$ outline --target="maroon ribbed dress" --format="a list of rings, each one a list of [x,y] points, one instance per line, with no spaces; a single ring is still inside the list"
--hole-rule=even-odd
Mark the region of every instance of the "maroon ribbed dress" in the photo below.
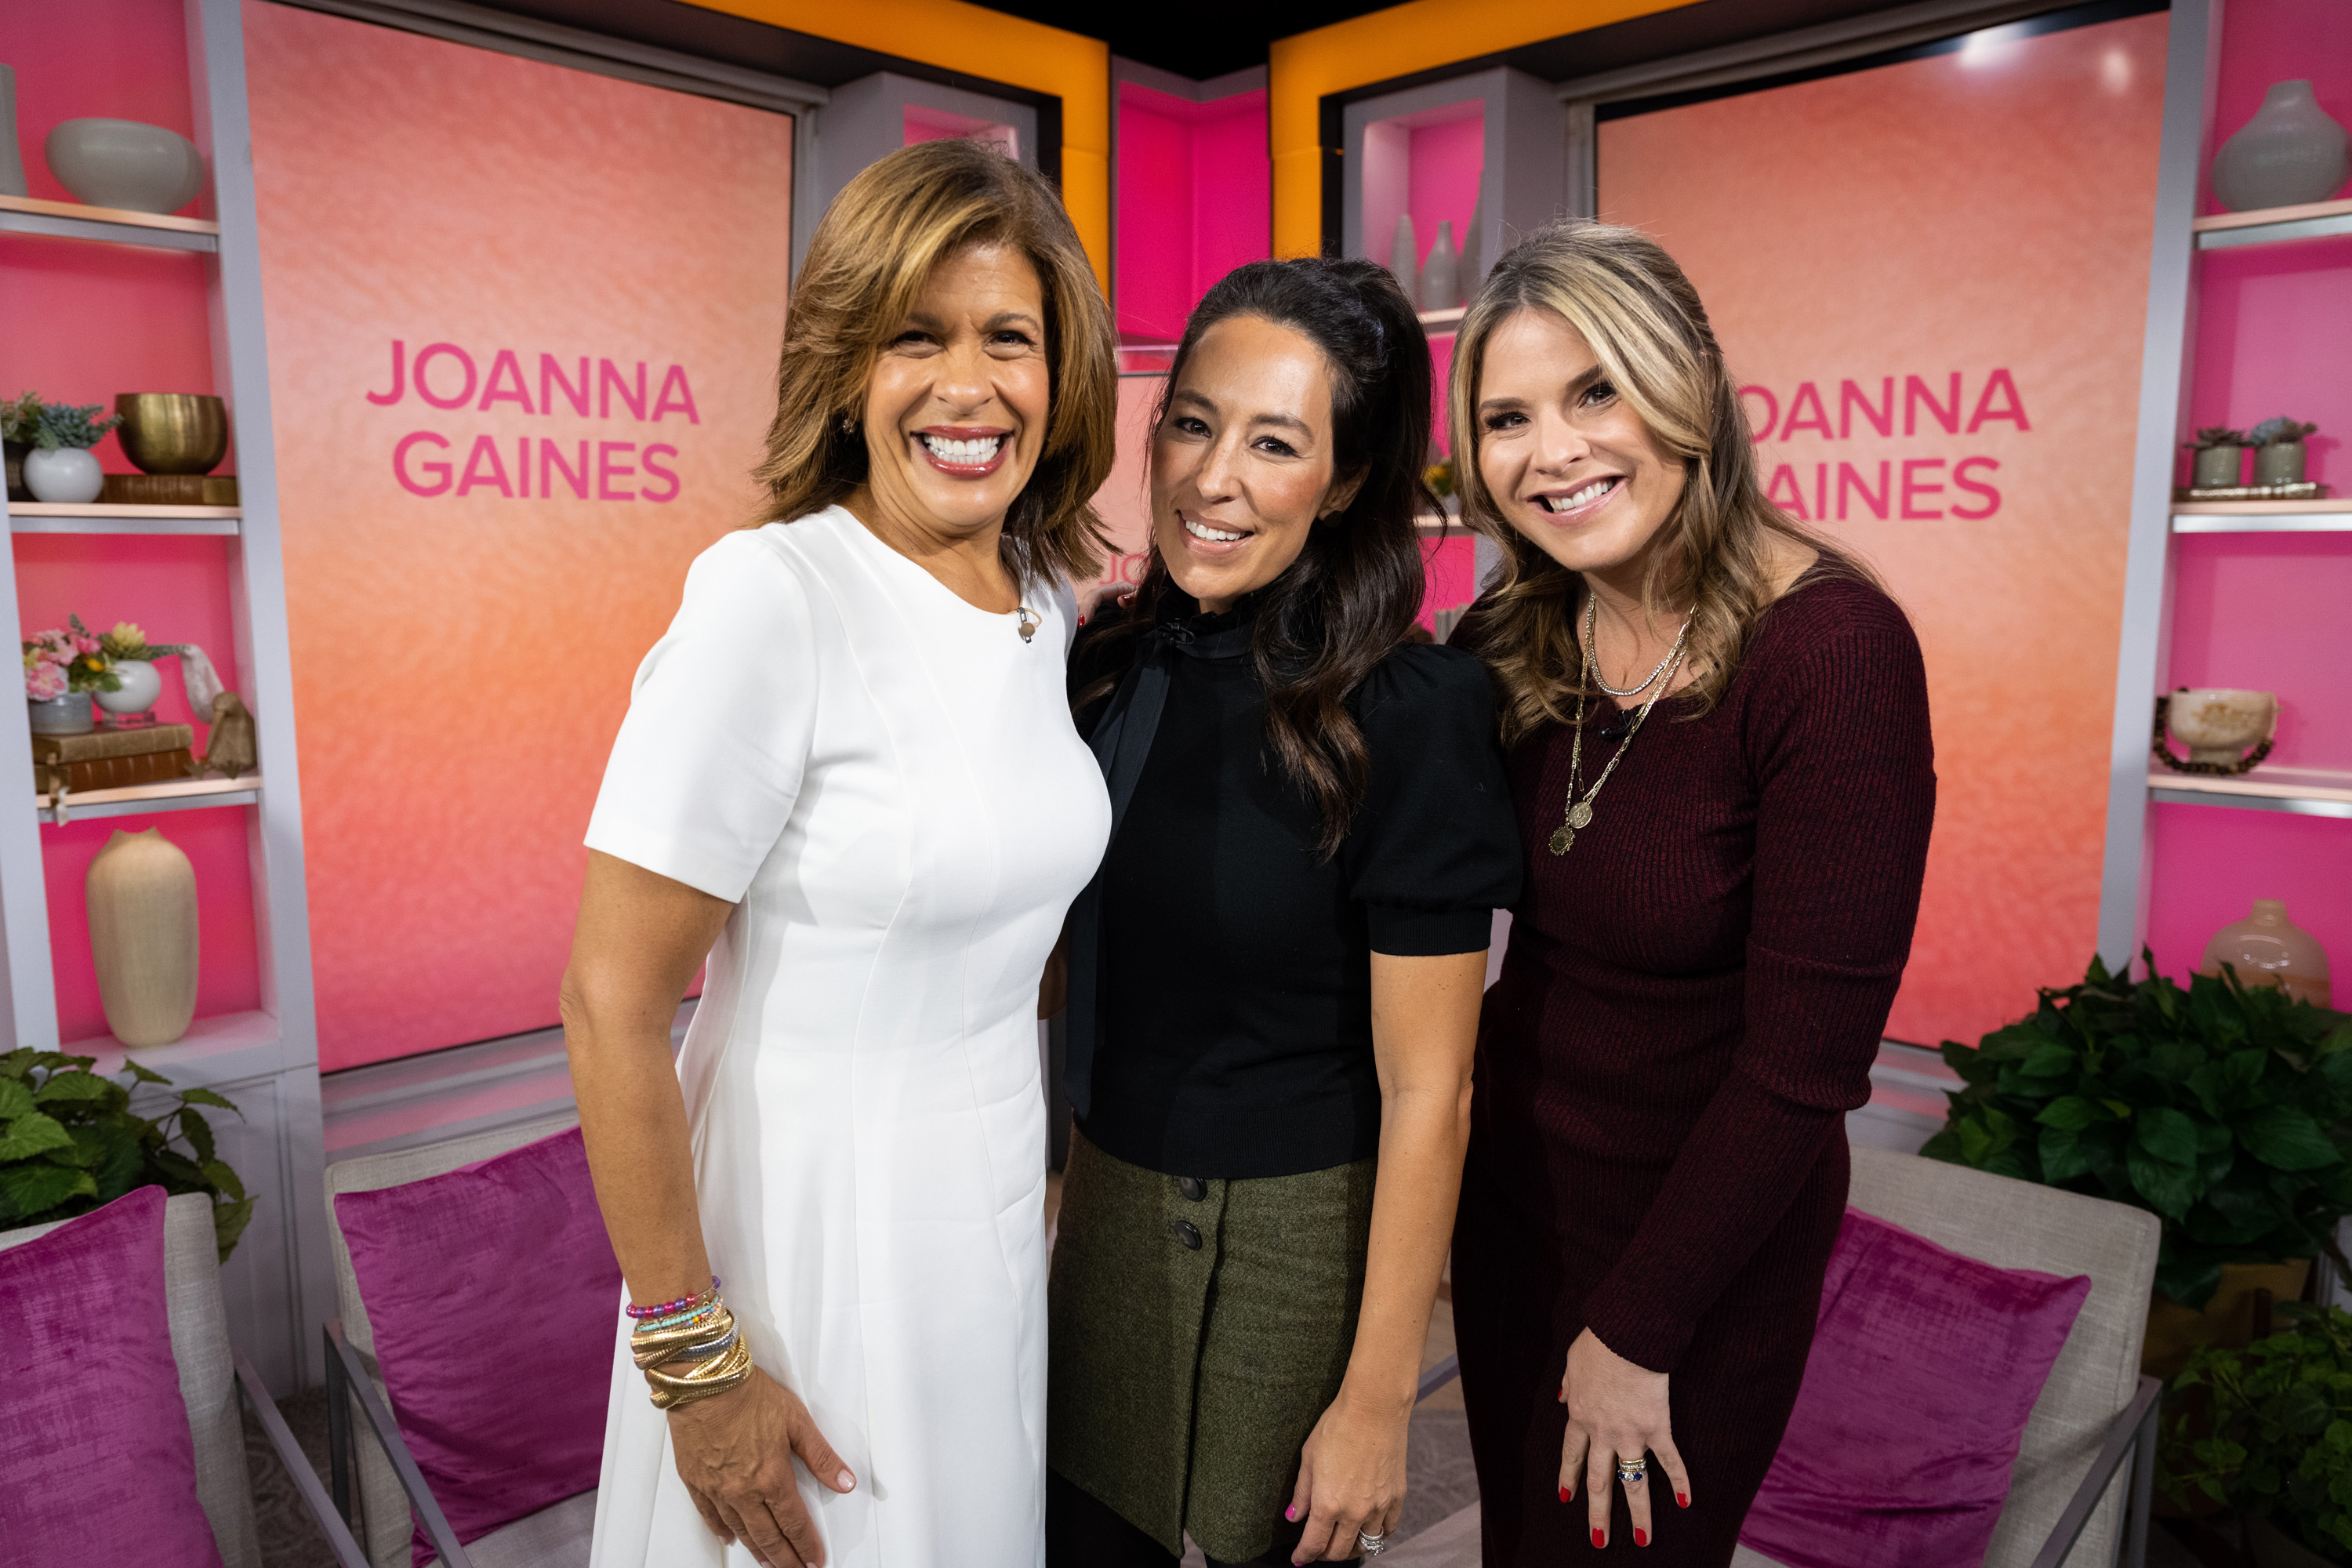
[[[1565,1411],[1556,1398],[1569,1345],[1587,1325],[1614,1352],[1670,1376],[1672,1426],[1696,1495],[1685,1511],[1654,1462],[1655,1535],[1637,1550],[1620,1493],[1608,1549],[1652,1567],[1727,1563],[1748,1506],[1769,1465],[1800,1385],[1849,1181],[1843,1113],[1867,1101],[1868,1073],[1911,944],[1936,790],[1924,666],[1910,624],[1878,589],[1816,572],[1765,614],[1721,702],[1702,719],[1676,721],[1672,698],[1658,704],[1564,858],[1546,847],[1564,811],[1571,732],[1554,725],[1522,743],[1509,764],[1528,869],[1500,980],[1486,998],[1478,1048],[1471,1148],[1452,1256],[1455,1325],[1482,1500],[1486,1568],[1558,1563],[1592,1554],[1583,1488],[1567,1506],[1556,1495]],[[1608,710],[1587,713],[1586,785],[1617,748],[1596,738]]]

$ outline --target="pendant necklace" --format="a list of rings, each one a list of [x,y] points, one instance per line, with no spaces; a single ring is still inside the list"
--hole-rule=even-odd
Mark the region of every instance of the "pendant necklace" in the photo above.
[[[1582,726],[1585,711],[1584,684],[1595,681],[1604,692],[1612,689],[1598,680],[1591,646],[1593,602],[1589,598],[1585,638],[1582,652],[1582,673],[1577,698],[1566,810],[1562,825],[1550,836],[1548,847],[1554,856],[1563,856],[1570,849],[1578,834],[1593,821],[1593,802],[1627,752],[1652,709],[1669,688],[1683,654],[1689,623],[1687,617],[1666,658],[1643,684],[1614,695],[1628,696],[1652,686],[1655,689],[1631,721],[1617,751],[1580,800]]]
[[[1039,616],[1028,606],[1022,605],[1016,607],[1019,636],[1024,644],[1030,643],[1041,621]]]

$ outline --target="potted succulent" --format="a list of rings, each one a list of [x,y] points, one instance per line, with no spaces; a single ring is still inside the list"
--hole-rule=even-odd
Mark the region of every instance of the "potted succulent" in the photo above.
[[[2300,483],[2305,480],[2306,450],[2304,437],[2317,432],[2317,426],[2281,416],[2258,423],[2250,433],[2254,450],[2253,482],[2256,486],[2278,486]]]
[[[13,399],[0,401],[0,453],[5,453],[6,498],[13,502],[33,500],[30,491],[24,488],[22,459],[32,448],[41,406],[39,394],[28,391]]]
[[[111,668],[101,638],[92,636],[77,616],[69,616],[68,626],[38,632],[21,642],[32,732],[38,734],[81,734],[93,730],[92,694],[120,690],[122,682]]]
[[[1921,1153],[2154,1211],[2164,1224],[2155,1286],[2159,1296],[2191,1310],[2212,1308],[2225,1265],[2325,1258],[2352,1286],[2352,1269],[2333,1239],[2337,1224],[2352,1208],[2352,1016],[2293,1000],[2279,987],[2240,985],[2234,973],[2193,978],[2187,991],[2155,972],[2151,955],[2145,979],[2113,975],[2095,958],[2082,984],[2043,991],[2032,1016],[1987,1036],[1976,1048],[1947,1041],[1941,1054],[1967,1085],[1951,1095],[1947,1125]]]
[[[2352,1313],[2287,1301],[2275,1309],[2289,1326],[2242,1349],[2198,1350],[2169,1386],[2159,1440],[2160,1486],[2169,1500],[2185,1509],[2217,1503],[2239,1513],[2249,1556],[2257,1568],[2319,1568],[2326,1564],[2352,1564]]]
[[[2202,489],[2236,488],[2242,482],[2242,451],[2250,444],[2248,433],[2222,426],[2198,429],[2194,441],[2185,444],[2192,453],[2191,489]]]
[[[173,1194],[200,1193],[212,1198],[219,1257],[226,1261],[252,1215],[253,1203],[234,1170],[218,1158],[213,1131],[198,1106],[236,1112],[234,1103],[206,1089],[170,1091],[163,1101],[134,1109],[133,1095],[147,1086],[171,1090],[167,1078],[126,1058],[124,1084],[94,1073],[95,1058],[20,1047],[0,1056],[0,1230],[68,1218],[103,1205],[139,1187],[160,1184]]]
[[[151,647],[139,625],[119,621],[112,629],[100,637],[100,651],[117,684],[111,689],[93,690],[94,701],[118,722],[148,722],[162,690],[162,679],[152,661],[171,649]]]
[[[102,405],[77,405],[43,403],[32,430],[32,448],[22,460],[25,485],[37,501],[77,505],[95,500],[103,489],[103,474],[90,448],[121,423],[118,416],[100,417]]]

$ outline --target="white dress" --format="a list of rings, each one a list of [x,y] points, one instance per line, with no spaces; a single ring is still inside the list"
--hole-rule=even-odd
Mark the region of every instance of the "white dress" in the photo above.
[[[840,509],[725,538],[694,563],[677,620],[642,664],[592,819],[587,846],[739,903],[710,958],[679,1063],[708,1252],[759,1366],[799,1394],[858,1480],[844,1497],[794,1470],[834,1568],[1034,1568],[1042,1563],[1045,1346],[1043,1200],[1046,1158],[1034,1010],[1039,977],[1066,911],[1099,861],[1110,818],[1099,768],[1073,731],[1064,689],[1071,605],[1030,596],[1044,623],[1025,643],[1014,617],[974,609]],[[688,1499],[620,1322],[592,1552],[594,1568],[750,1568],[748,1549],[721,1547]]]

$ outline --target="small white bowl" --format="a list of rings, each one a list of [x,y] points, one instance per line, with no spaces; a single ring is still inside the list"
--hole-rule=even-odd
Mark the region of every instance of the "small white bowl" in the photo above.
[[[45,157],[54,175],[79,200],[90,205],[144,213],[171,214],[194,200],[204,187],[205,169],[200,153],[187,139],[167,129],[136,121],[101,118],[80,118],[58,122],[45,138]]]
[[[2191,762],[2229,764],[2238,763],[2246,750],[2263,742],[2271,732],[2276,714],[2276,699],[2273,693],[2232,689],[2195,689],[2172,692],[2168,708],[2168,723],[2172,734],[2188,746]]]

